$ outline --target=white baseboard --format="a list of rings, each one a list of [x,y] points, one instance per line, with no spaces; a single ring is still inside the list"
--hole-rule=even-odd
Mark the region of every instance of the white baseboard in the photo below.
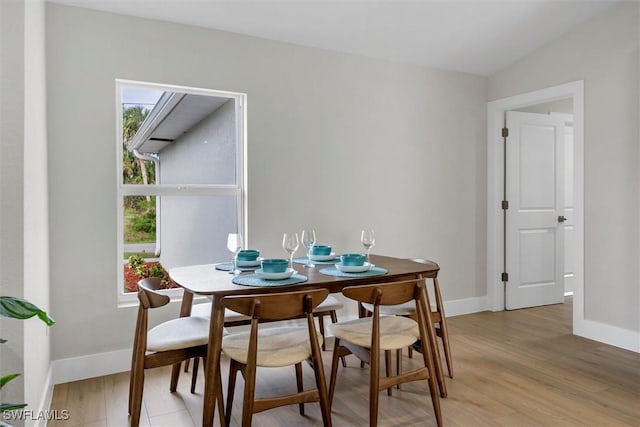
[[[610,345],[639,353],[640,353],[640,331],[635,331],[585,319],[576,324],[574,321],[573,334]]]
[[[488,304],[488,299],[486,295],[481,297],[477,297],[448,301],[444,301],[444,306],[446,317],[451,317],[485,311],[489,311]]]
[[[51,366],[53,384],[58,384],[85,379],[127,371],[130,369],[132,352],[131,348],[114,351],[52,361],[52,368]]]

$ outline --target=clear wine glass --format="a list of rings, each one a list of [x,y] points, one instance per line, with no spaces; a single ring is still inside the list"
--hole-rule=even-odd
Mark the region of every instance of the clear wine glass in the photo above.
[[[366,249],[367,261],[370,265],[370,250],[374,247],[375,243],[375,234],[373,229],[363,229],[361,233],[361,242],[365,249]]]
[[[308,263],[307,264],[308,267],[314,267],[311,258],[311,250],[312,246],[316,243],[316,234],[314,229],[306,229],[302,231],[302,243],[307,250]]]
[[[295,253],[299,247],[299,240],[298,233],[284,233],[283,238],[282,244],[283,248],[289,255],[290,266],[293,270],[293,257]]]
[[[229,233],[227,241],[227,249],[233,253],[233,259],[232,261],[233,265],[233,269],[228,273],[233,274],[238,274],[236,263],[238,251],[242,248],[242,235],[238,233]]]

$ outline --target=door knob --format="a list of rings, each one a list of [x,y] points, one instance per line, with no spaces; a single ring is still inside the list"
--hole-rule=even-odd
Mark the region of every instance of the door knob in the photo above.
[[[565,222],[568,219],[565,216],[561,215],[562,216],[558,216],[558,222],[561,223]]]

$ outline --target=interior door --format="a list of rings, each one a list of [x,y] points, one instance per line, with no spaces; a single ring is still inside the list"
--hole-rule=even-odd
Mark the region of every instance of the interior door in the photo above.
[[[514,309],[564,302],[564,148],[564,120],[549,115],[507,111],[506,123],[509,130],[506,146],[506,199],[509,204],[506,214],[505,230],[506,244],[505,253],[508,278],[506,285],[506,309]]]

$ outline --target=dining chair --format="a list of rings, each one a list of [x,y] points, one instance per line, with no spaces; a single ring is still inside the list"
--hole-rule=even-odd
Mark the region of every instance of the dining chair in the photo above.
[[[370,365],[369,400],[369,422],[372,427],[377,425],[379,392],[386,389],[390,393],[393,386],[412,381],[427,380],[438,427],[442,425],[442,416],[440,407],[438,386],[435,380],[435,368],[427,335],[425,315],[428,315],[424,279],[410,280],[363,286],[354,286],[343,289],[343,295],[360,303],[372,304],[372,317],[364,317],[331,325],[335,338],[329,392],[329,400],[332,405],[337,379],[338,357],[353,354],[361,360]],[[419,339],[423,344],[423,358],[424,366],[406,373],[398,372],[393,376],[390,371],[390,357],[391,351],[414,345]],[[416,313],[417,320],[402,316],[381,316],[381,307],[402,304],[412,300],[417,308]],[[387,377],[380,378],[380,357],[383,350],[387,357],[385,363]]]
[[[138,282],[138,293],[139,305],[134,337],[130,378],[129,397],[128,407],[131,426],[139,426],[144,384],[144,370],[174,364],[196,357],[206,357],[209,337],[209,321],[201,317],[181,317],[164,322],[148,330],[148,310],[157,308],[167,305],[170,301],[169,296],[158,292],[161,284],[161,278],[147,278]],[[170,383],[170,391],[175,393],[177,386],[177,378]],[[219,410],[222,411],[222,402],[218,400]],[[220,378],[217,385],[221,387]]]
[[[449,338],[444,307],[437,278],[433,278],[433,289],[435,300],[435,305],[430,307],[431,309],[430,314],[435,328],[436,336],[441,338],[443,350],[446,362],[449,377],[453,379],[453,372],[452,355]],[[393,315],[410,317],[416,321],[417,317],[416,305],[414,301],[409,301],[400,305],[380,307],[380,315]],[[401,370],[401,360],[402,349],[398,349],[396,359],[397,371]],[[364,303],[360,305],[370,314],[373,310],[373,305]],[[426,263],[429,261],[422,259],[412,259],[413,262]],[[409,347],[409,357],[411,357],[413,347]],[[439,348],[436,350],[439,357]]]
[[[226,411],[226,426],[230,424],[237,372],[241,372],[245,380],[243,400],[242,427],[250,427],[254,413],[286,405],[298,404],[300,413],[304,416],[304,403],[319,402],[324,426],[331,426],[331,416],[320,347],[322,339],[318,334],[315,327],[313,310],[327,297],[328,291],[324,289],[244,296],[225,297],[222,301],[224,307],[251,317],[251,327],[249,332],[230,334],[223,337],[222,350],[230,359],[229,378]],[[281,367],[295,365],[297,393],[283,396],[255,398],[256,367]],[[314,371],[316,388],[312,390],[303,390],[302,372],[302,363],[308,360]],[[267,327],[261,322],[283,320],[303,316],[307,319],[307,326],[287,327]]]

